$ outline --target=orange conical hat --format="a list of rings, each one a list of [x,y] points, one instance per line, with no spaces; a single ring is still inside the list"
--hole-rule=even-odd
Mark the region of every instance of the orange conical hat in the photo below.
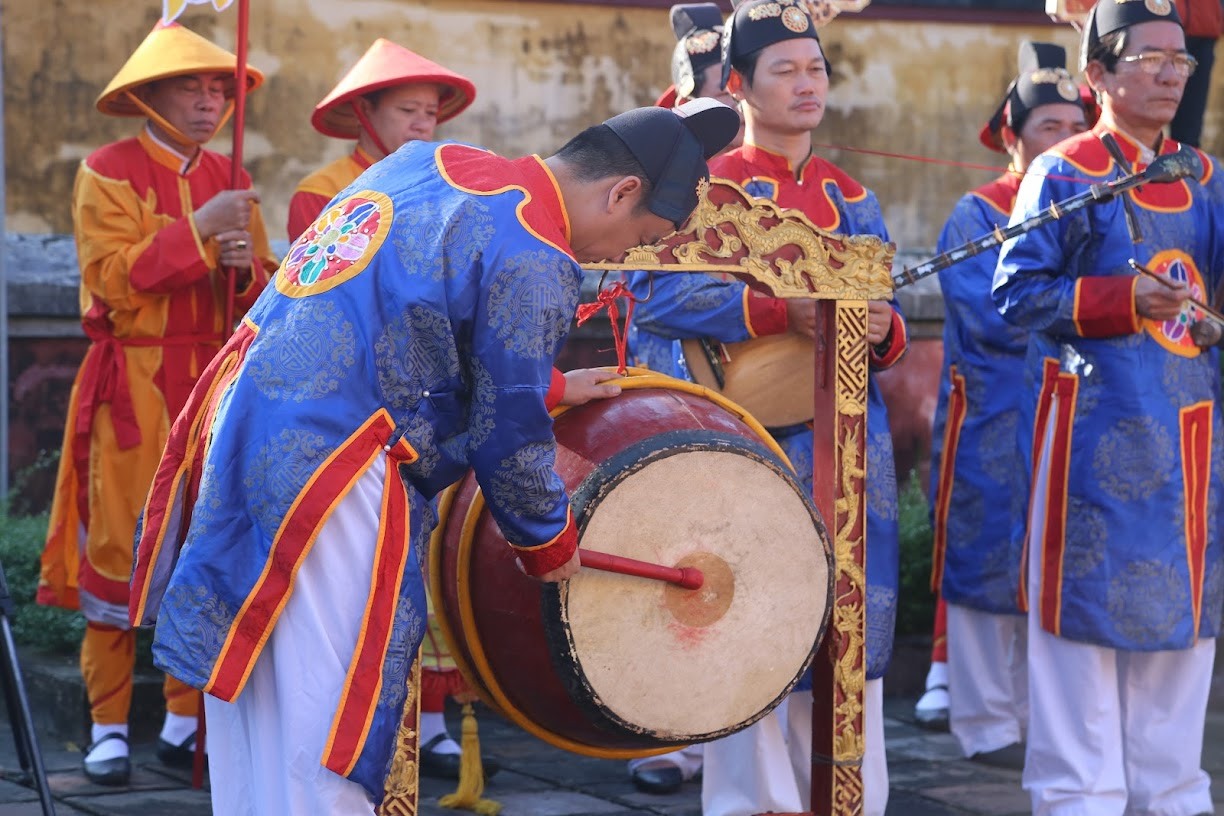
[[[96,104],[99,111],[111,116],[146,116],[148,111],[135,104],[128,92],[150,82],[175,76],[202,73],[234,73],[237,63],[236,56],[177,23],[165,25],[159,23],[138,47],[98,98]],[[252,90],[262,84],[264,78],[261,72],[247,65],[247,89]]]
[[[469,106],[475,98],[475,86],[470,80],[386,39],[379,38],[327,96],[317,105],[311,118],[312,126],[323,135],[353,140],[360,134],[360,124],[349,103],[359,97],[384,88],[412,83],[434,83],[444,87],[438,114],[438,123],[448,121]]]

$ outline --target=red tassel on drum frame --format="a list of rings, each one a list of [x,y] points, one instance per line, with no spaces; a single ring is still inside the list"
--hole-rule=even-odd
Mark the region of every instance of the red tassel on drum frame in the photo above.
[[[631,321],[637,299],[628,289],[622,281],[618,281],[612,285],[599,290],[595,302],[579,304],[576,311],[576,323],[580,326],[602,309],[607,308],[618,363],[617,373],[623,376],[627,371],[627,331]],[[623,326],[619,322],[619,311],[616,301],[622,297],[627,298],[629,304],[627,309]]]

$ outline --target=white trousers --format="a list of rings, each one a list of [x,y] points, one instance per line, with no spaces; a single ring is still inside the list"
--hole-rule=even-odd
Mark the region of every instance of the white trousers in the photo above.
[[[1027,665],[1027,618],[1022,615],[993,614],[950,602],[947,607],[949,711],[950,729],[966,757],[999,749],[1023,740],[1028,718]]]
[[[793,813],[810,810],[811,758],[811,691],[792,694],[775,710],[750,727],[736,734],[705,744],[702,790],[702,816],[754,816],[768,812]],[[864,696],[865,754],[862,767],[864,791],[864,816],[883,816],[888,800],[888,773],[884,745],[882,680],[867,681]]]
[[[1215,639],[1201,640],[1193,649],[1155,652],[1127,652],[1066,640],[1042,631],[1033,615],[1030,631],[1030,686],[1032,706],[1024,780],[1036,816],[1188,816],[1211,812],[1210,779],[1201,767],[1205,715],[1215,653]]]
[[[1214,639],[1201,640],[1191,649],[1150,652],[1123,651],[1055,637],[1041,628],[1038,613],[1029,615],[1028,649],[1030,717],[1023,785],[1030,793],[1034,816],[1192,816],[1213,811],[1209,789],[1210,779],[1201,766],[1204,726],[1216,646]],[[1041,525],[1036,522],[1044,516],[1050,441],[1055,425],[1053,413],[1041,451],[1030,527],[1029,598],[1040,599]]]
[[[379,457],[332,513],[296,576],[293,591],[239,697],[233,704],[205,695],[213,813],[229,816],[268,816],[275,813],[297,816],[372,815],[374,807],[362,787],[321,766],[321,760],[355,646],[369,592],[380,514],[385,459]]]

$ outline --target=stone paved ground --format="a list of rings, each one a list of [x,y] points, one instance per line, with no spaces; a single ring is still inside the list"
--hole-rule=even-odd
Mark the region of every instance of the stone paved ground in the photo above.
[[[688,783],[676,796],[660,797],[637,793],[628,780],[623,763],[579,757],[551,747],[486,713],[480,720],[484,749],[502,762],[505,769],[493,779],[486,793],[504,804],[503,816],[625,816],[629,814],[653,814],[657,816],[699,816],[699,783]],[[1018,773],[985,767],[960,759],[951,736],[923,731],[909,721],[913,700],[891,698],[886,702],[886,726],[891,782],[888,816],[1017,816],[1028,812]],[[58,814],[210,816],[207,792],[190,790],[188,775],[160,767],[149,744],[135,747],[136,768],[130,789],[109,789],[88,784],[79,772],[80,754],[76,744],[42,744]],[[0,730],[0,815],[29,816],[42,813],[34,791],[16,783],[17,760],[8,729]],[[1217,699],[1208,717],[1204,764],[1216,780],[1215,799],[1219,812],[1224,814],[1224,699]],[[452,789],[448,784],[426,779],[421,816],[439,816],[456,813],[437,806],[436,798]]]

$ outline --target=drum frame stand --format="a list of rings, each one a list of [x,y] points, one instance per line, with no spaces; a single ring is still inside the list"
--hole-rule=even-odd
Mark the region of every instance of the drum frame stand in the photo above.
[[[867,300],[822,300],[818,307],[813,467],[814,502],[832,529],[836,572],[831,620],[823,644],[812,664],[813,682],[811,803],[814,816],[859,816],[863,808],[864,698],[866,679],[866,426],[868,371]]]
[[[38,792],[43,814],[47,816],[54,816],[55,810],[21,672],[10,623],[14,610],[14,604],[8,588],[2,563],[0,563],[0,650],[3,654],[3,664],[0,668],[0,686],[3,690],[8,716],[13,732],[19,764],[24,775],[31,777]]]
[[[812,811],[806,816],[860,816],[863,805],[863,714],[866,677],[866,427],[869,350],[867,340],[867,302],[893,299],[891,268],[896,247],[873,236],[840,236],[819,229],[800,211],[780,208],[770,200],[751,197],[741,186],[720,178],[699,185],[699,204],[683,227],[660,244],[631,250],[622,262],[586,264],[585,269],[729,274],[779,298],[819,300],[816,343],[814,437],[814,502],[832,533],[836,576],[830,626],[813,663]]]

